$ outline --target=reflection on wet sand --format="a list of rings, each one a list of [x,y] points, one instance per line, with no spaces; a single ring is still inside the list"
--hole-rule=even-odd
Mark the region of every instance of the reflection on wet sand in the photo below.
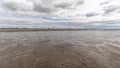
[[[79,31],[49,31],[43,32],[45,31],[31,32],[1,32],[0,35],[0,68],[118,68],[120,67],[119,62],[120,64],[120,48],[119,43],[120,45],[120,40],[119,31],[100,31],[94,30],[96,31],[91,30],[83,31],[85,30],[81,30]]]

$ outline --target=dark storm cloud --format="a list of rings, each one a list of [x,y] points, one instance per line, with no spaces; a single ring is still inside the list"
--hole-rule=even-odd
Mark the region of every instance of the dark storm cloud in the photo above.
[[[91,17],[99,15],[98,13],[90,12],[92,13],[88,13],[84,16],[88,17]]]

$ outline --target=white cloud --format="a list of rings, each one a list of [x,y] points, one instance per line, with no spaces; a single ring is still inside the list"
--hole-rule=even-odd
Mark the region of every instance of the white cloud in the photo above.
[[[31,11],[33,9],[33,5],[32,2],[31,2],[24,0],[4,0],[2,4],[2,7],[9,11],[9,10],[16,11]]]
[[[11,19],[16,20],[14,19],[19,20],[19,19],[19,18],[15,16],[26,16],[29,18],[25,19],[28,21],[29,19],[31,22],[31,18],[28,17],[35,17],[34,19],[36,20],[35,18],[40,16],[53,17],[51,18],[55,17],[61,19],[65,18],[66,19],[71,19],[71,21],[76,22],[84,23],[85,22],[96,21],[111,20],[115,20],[120,19],[119,10],[120,12],[120,0],[111,0],[113,1],[109,0],[0,0],[0,19],[4,19],[6,17],[8,19],[10,19],[6,16],[9,16],[10,18]],[[37,19],[37,22],[42,20],[39,20]],[[21,19],[20,20],[24,20],[24,18]]]

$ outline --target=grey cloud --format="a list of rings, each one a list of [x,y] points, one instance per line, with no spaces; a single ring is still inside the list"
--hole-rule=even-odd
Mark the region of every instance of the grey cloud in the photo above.
[[[31,10],[30,11],[40,12],[39,13],[49,13],[53,11],[52,8],[50,8],[49,6],[44,6],[44,5],[42,5],[41,3],[38,3],[36,4],[35,1],[30,1],[30,0],[23,0],[23,2],[21,1],[20,2],[17,2],[17,1],[12,1],[12,0],[11,1],[6,1],[2,3],[2,6],[4,9],[11,10],[11,11],[18,11],[19,10],[19,11],[29,11],[28,9],[31,8]],[[31,2],[32,3],[32,6],[29,6],[29,2]],[[24,3],[24,2],[26,2]]]
[[[117,13],[120,13],[120,10],[118,10]]]
[[[84,16],[88,17],[91,17],[99,15],[98,13],[90,12],[91,13],[88,13]]]
[[[51,15],[61,11],[65,9],[69,11],[70,10],[72,10],[78,6],[84,3],[84,1],[82,0],[78,0],[72,1],[75,3],[64,1],[60,1],[60,2],[57,0],[6,0],[2,2],[2,8],[7,10],[10,11],[10,10],[13,11],[24,11],[22,12],[26,11],[27,12],[28,11],[29,13],[29,11],[42,13],[47,14],[51,14]],[[29,9],[30,8],[32,9]]]
[[[120,6],[106,6],[108,7],[104,7],[103,11],[104,9],[104,14],[108,14],[114,12],[119,9],[120,9]]]
[[[19,2],[20,1],[16,1],[12,0],[14,1],[11,0],[9,1],[5,1],[1,3],[2,7],[2,8],[13,11],[17,11],[17,10],[21,11],[25,11],[32,10],[32,5],[34,5],[30,2],[25,0],[23,2],[23,0]]]
[[[2,3],[2,7],[6,9],[13,10],[14,11],[19,9],[18,4],[17,4],[13,2],[4,2],[6,3]]]
[[[79,0],[74,3],[76,4],[72,3],[67,3],[69,2],[55,4],[54,6],[57,8],[61,8],[64,9],[69,8],[74,5],[75,6],[81,5],[85,3],[84,2],[83,0]]]
[[[72,4],[66,3],[60,3],[53,6],[57,7],[55,8],[60,8],[64,9],[69,7],[73,5]]]
[[[101,6],[106,5],[110,3],[111,3],[111,1],[108,1],[100,3]]]
[[[39,4],[40,5],[35,5],[34,3],[34,7],[33,10],[39,12],[44,13],[48,13],[52,12],[52,9],[48,7],[43,6]]]
[[[104,2],[100,3],[101,7],[103,7],[103,11],[104,11],[103,15],[105,15],[113,13],[120,9],[120,6],[118,5],[112,4],[114,5],[110,4],[113,2],[111,0]]]
[[[39,1],[43,3],[42,4],[46,5],[50,5],[53,4],[54,1],[57,1],[55,0],[41,0]]]
[[[75,4],[77,5],[81,5],[84,4],[84,1],[79,1]]]

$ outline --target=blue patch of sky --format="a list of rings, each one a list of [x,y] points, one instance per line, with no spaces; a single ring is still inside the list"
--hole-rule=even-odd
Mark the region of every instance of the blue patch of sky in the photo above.
[[[40,19],[51,21],[55,21],[55,22],[59,21],[57,22],[64,21],[69,21],[69,19],[58,18],[56,17],[43,16],[31,16],[27,15],[29,16],[25,15],[20,15],[22,16],[13,14],[7,13],[0,13],[0,17],[9,17],[22,18],[36,18],[42,20]]]
[[[68,19],[64,19],[56,18],[48,17],[42,16],[44,17],[40,17],[43,19],[53,21],[68,21]]]
[[[58,22],[63,21],[69,21],[69,19],[66,19],[53,17],[41,16],[15,16],[13,17],[24,18],[34,18],[46,20],[51,21],[57,21],[55,22],[60,21]]]

